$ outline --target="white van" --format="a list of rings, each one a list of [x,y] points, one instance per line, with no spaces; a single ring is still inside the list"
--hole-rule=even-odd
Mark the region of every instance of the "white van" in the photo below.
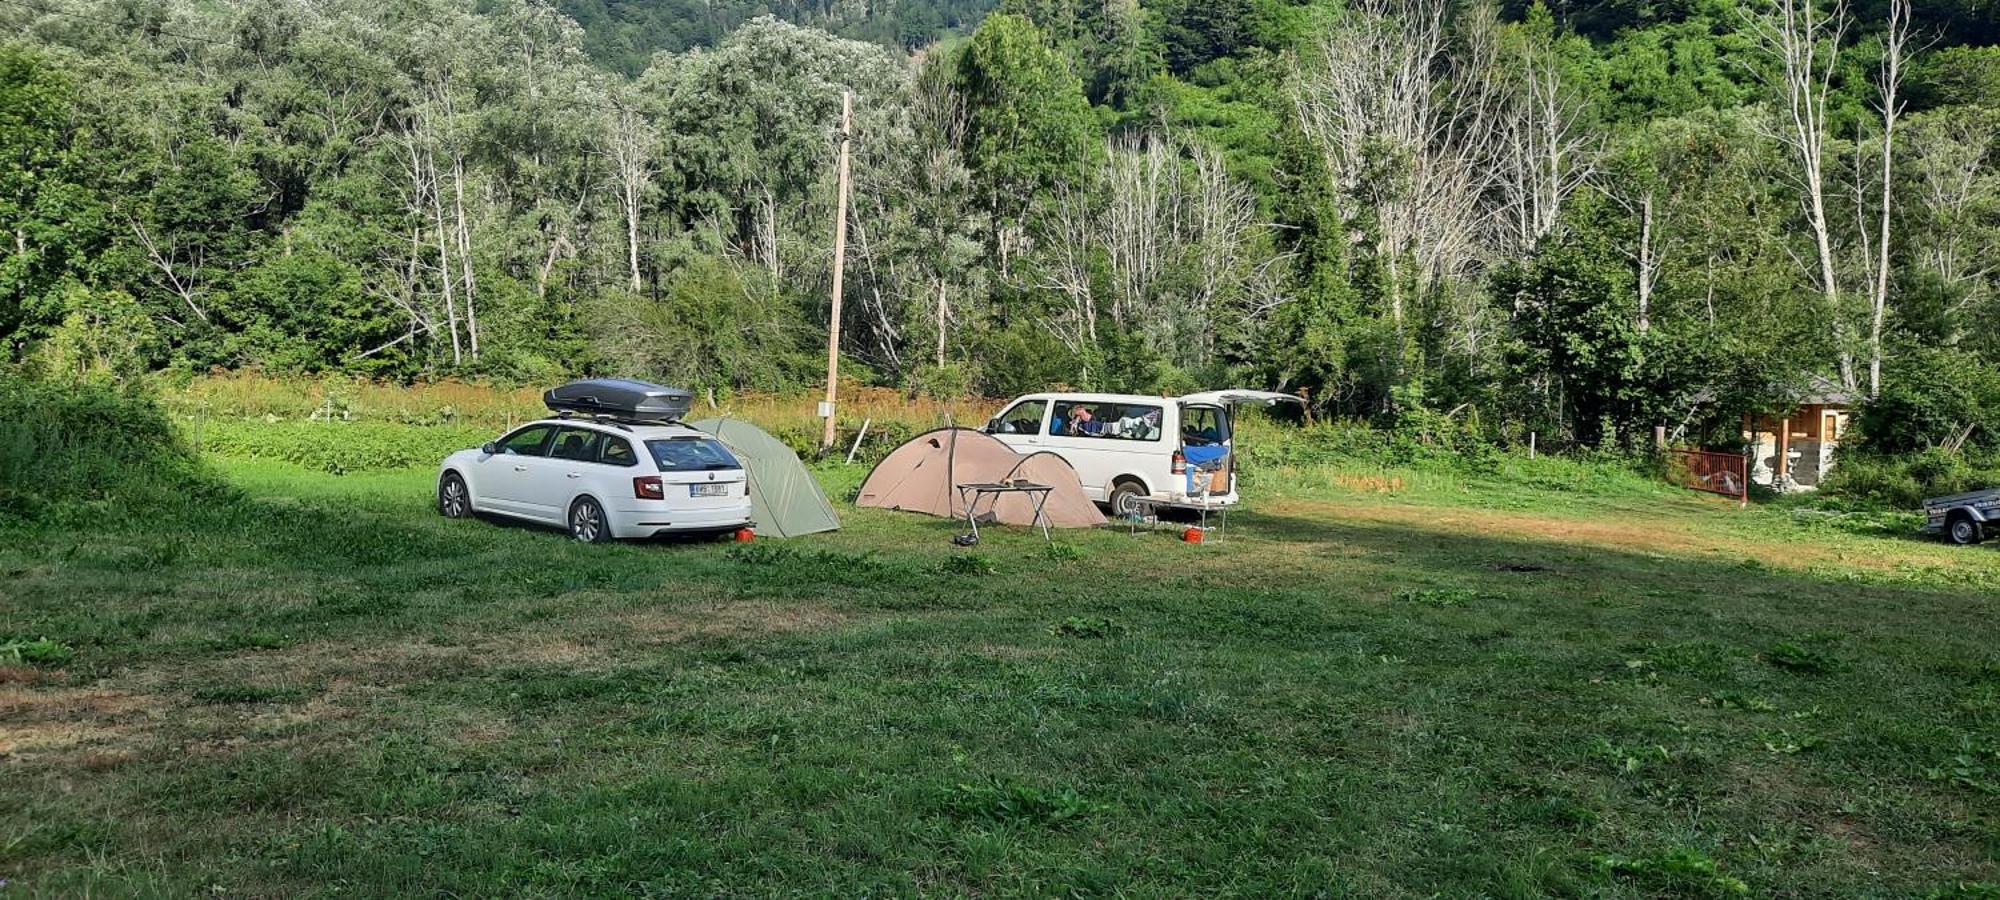
[[[1089,393],[1043,393],[1018,397],[988,423],[984,430],[1020,453],[1048,451],[1064,458],[1078,473],[1085,495],[1108,506],[1115,517],[1132,514],[1141,496],[1161,502],[1227,506],[1237,503],[1232,406],[1253,402],[1303,401],[1294,395],[1254,390],[1223,390],[1174,397]],[[1196,472],[1191,486],[1187,460],[1218,456],[1213,472]]]

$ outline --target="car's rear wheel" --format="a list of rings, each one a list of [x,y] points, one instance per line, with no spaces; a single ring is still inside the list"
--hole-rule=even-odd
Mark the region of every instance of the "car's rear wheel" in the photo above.
[[[440,480],[438,488],[437,503],[440,514],[448,518],[462,518],[471,514],[472,510],[467,486],[461,476],[454,472],[447,472]]]
[[[591,497],[582,497],[573,503],[568,517],[570,533],[574,539],[587,543],[607,543],[612,538],[610,528],[602,507]]]
[[[1114,517],[1124,518],[1136,515],[1139,507],[1138,500],[1146,495],[1143,487],[1135,481],[1119,481],[1114,487],[1107,502]]]
[[[1947,536],[1951,543],[1959,545],[1970,545],[1980,543],[1984,538],[1982,526],[1969,516],[1960,515],[1952,519],[1947,526]]]

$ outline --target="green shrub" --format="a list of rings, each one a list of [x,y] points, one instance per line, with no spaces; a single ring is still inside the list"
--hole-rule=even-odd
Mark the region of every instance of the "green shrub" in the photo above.
[[[277,460],[335,474],[437,465],[446,455],[461,449],[476,447],[498,436],[495,429],[478,426],[437,425],[421,427],[382,422],[270,422],[250,420],[209,421],[202,424],[199,438],[202,451],[230,457]]]
[[[203,476],[195,458],[152,398],[134,389],[98,383],[47,381],[12,372],[0,372],[0,520],[34,520],[82,507],[127,509],[211,495],[221,490]]]
[[[1865,405],[1857,418],[1860,445],[1881,455],[1917,452],[1965,437],[1966,447],[2000,452],[2000,368],[1971,352],[1954,348],[1906,347],[1890,357],[1879,396]]]
[[[0,641],[0,664],[21,665],[30,665],[42,667],[58,667],[68,663],[75,658],[75,650],[66,644],[45,637],[32,640],[18,640]]]
[[[1800,674],[1824,674],[1836,671],[1842,667],[1838,661],[1822,652],[1790,642],[1779,642],[1763,653],[1762,658],[1774,667]]]
[[[1721,873],[1716,862],[1704,853],[1693,848],[1681,847],[1645,857],[1629,857],[1617,855],[1602,855],[1595,860],[1600,871],[1608,876],[1636,881],[1662,893],[1698,896],[1746,896],[1750,893],[1748,885],[1739,879]]]
[[[1123,628],[1112,618],[1100,616],[1071,616],[1049,627],[1050,634],[1059,637],[1082,639],[1102,639],[1112,637],[1122,632]]]
[[[1884,507],[1914,509],[1927,497],[1941,496],[2000,486],[2000,457],[1976,458],[1937,447],[1894,457],[1865,451],[1843,456],[1820,490],[1827,499],[1838,501],[1845,500],[1871,508]]]
[[[1085,817],[1097,807],[1072,788],[1047,789],[1032,785],[990,781],[985,783],[955,785],[948,793],[948,805],[952,811],[963,817],[1050,827],[1060,827]]]

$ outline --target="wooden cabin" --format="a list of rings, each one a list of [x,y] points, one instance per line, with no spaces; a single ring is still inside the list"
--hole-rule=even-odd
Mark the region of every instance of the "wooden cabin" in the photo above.
[[[1744,438],[1750,453],[1750,481],[1784,492],[1815,490],[1832,471],[1840,442],[1847,433],[1857,396],[1839,383],[1822,376],[1813,376],[1793,409],[1774,415],[1745,415]]]

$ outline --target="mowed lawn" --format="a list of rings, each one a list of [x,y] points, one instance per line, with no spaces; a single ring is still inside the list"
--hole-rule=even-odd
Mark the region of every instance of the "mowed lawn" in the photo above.
[[[1223,542],[1198,545],[1115,529],[1060,534],[1056,550],[1021,529],[999,529],[972,555],[950,546],[952,522],[845,508],[846,530],[794,541],[581,547],[550,531],[435,516],[428,470],[331,477],[276,463],[220,463],[248,499],[100,527],[7,533],[0,541],[0,640],[47,636],[76,649],[69,661],[0,669],[0,894],[298,895],[1133,894],[1137,895],[1985,895],[2000,870],[2000,552],[1841,532],[1666,489],[1603,496],[1527,486],[1497,492],[1332,479],[1281,496],[1263,485]]]

